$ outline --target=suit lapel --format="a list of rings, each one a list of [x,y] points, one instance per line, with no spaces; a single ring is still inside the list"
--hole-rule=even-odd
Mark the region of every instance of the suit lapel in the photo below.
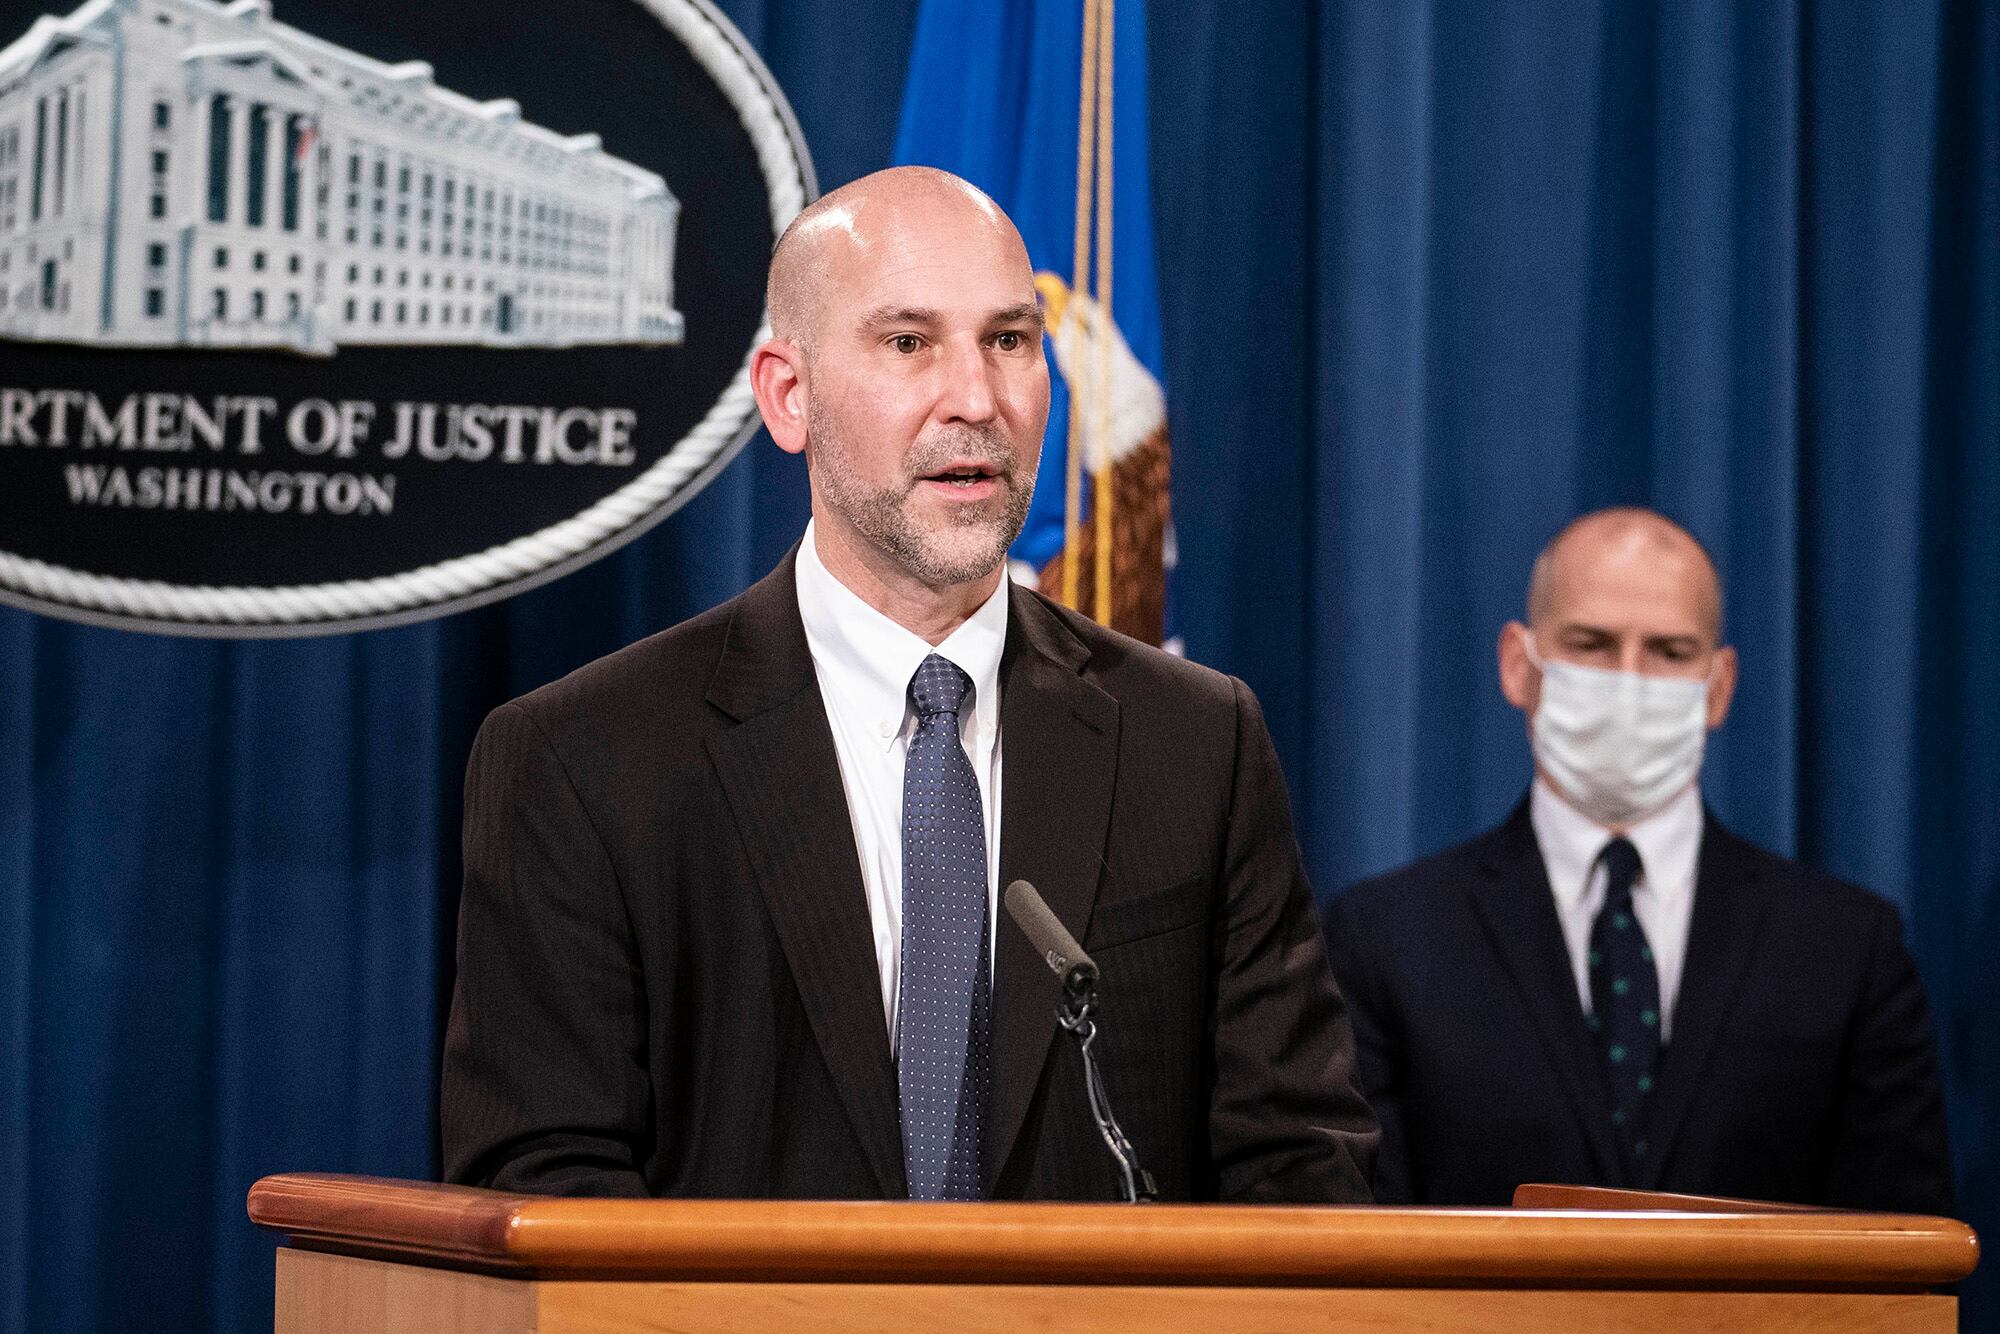
[[[833,740],[797,609],[794,575],[794,554],[739,599],[708,694],[709,701],[738,721],[738,726],[709,738],[707,746],[823,1057],[885,1197],[907,1195],[896,1092],[870,920]]]
[[[1622,1177],[1596,1050],[1586,1027],[1573,971],[1541,855],[1524,800],[1488,841],[1481,858],[1482,881],[1471,895],[1477,912],[1530,1017],[1537,1036],[1559,1077],[1603,1180],[1618,1183]]]
[[[1017,586],[1011,593],[1009,633],[1001,670],[1002,822],[999,881],[1002,890],[1015,879],[1029,880],[1076,938],[1082,939],[1097,895],[1112,802],[1119,729],[1118,702],[1078,674],[1090,652],[1034,594]],[[1011,919],[996,923],[992,1042],[994,1083],[986,1121],[982,1177],[991,1195],[1020,1133],[1056,1033],[1057,979]]]
[[[1647,1132],[1653,1150],[1641,1188],[1656,1189],[1699,1086],[1724,1020],[1736,999],[1753,957],[1766,906],[1756,862],[1746,847],[1705,814],[1694,900],[1681,982],[1672,1018],[1672,1036],[1662,1055],[1659,1080]]]

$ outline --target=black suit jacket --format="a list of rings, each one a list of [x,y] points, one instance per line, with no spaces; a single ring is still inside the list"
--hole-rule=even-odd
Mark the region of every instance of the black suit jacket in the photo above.
[[[894,1072],[860,870],[831,734],[802,628],[791,560],[739,598],[494,711],[477,739],[468,769],[458,976],[446,1041],[440,1111],[447,1179],[502,1188],[579,1194],[850,1198],[906,1196]],[[1102,966],[1100,1052],[1116,1112],[1165,1198],[1363,1201],[1377,1132],[1354,1083],[1352,1034],[1327,968],[1273,750],[1252,695],[1238,682],[1115,635],[1016,586],[1000,670],[1003,759],[1000,883],[1028,878]],[[994,1070],[982,1168],[987,1193],[1002,1197],[1113,1199],[1116,1171],[1088,1113],[1078,1053],[1056,1037],[1056,979],[1011,921],[1000,922],[995,953]]]
[[[1925,999],[1894,908],[1877,897],[1754,847],[1706,817],[1684,971],[1647,1126],[1651,1165],[1637,1181],[1622,1177],[1600,1072],[1525,801],[1498,830],[1351,890],[1332,904],[1325,917],[1336,975],[1352,1007],[1365,1090],[1385,1129],[1376,1190],[1382,1201],[1498,1206],[1524,1181],[1594,1184],[1873,1209],[1949,1214],[1953,1201],[1940,1092]]]

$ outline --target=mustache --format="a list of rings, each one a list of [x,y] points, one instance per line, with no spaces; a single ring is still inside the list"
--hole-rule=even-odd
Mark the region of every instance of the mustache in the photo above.
[[[1019,452],[998,428],[953,425],[919,438],[904,464],[911,486],[955,463],[971,462],[1002,476],[1012,478],[1018,470]]]

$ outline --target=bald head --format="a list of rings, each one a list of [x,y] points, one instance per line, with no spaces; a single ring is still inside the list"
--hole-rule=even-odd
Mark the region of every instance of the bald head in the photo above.
[[[1571,522],[1548,543],[1536,560],[1529,583],[1527,612],[1530,625],[1539,626],[1561,618],[1565,611],[1609,581],[1641,584],[1650,596],[1682,610],[1701,629],[1709,648],[1721,643],[1723,600],[1717,569],[1705,548],[1686,529],[1648,508],[1626,506],[1594,511]]]
[[[1715,565],[1702,545],[1684,529],[1648,508],[1620,507],[1589,513],[1566,526],[1544,549],[1535,563],[1528,591],[1528,624],[1511,620],[1501,631],[1498,646],[1499,682],[1508,701],[1532,720],[1539,715],[1545,676],[1556,662],[1630,676],[1672,678],[1705,683],[1706,726],[1710,731],[1723,723],[1733,697],[1738,667],[1736,650],[1722,643],[1722,594]],[[1545,769],[1538,749],[1537,771],[1561,788]],[[1573,804],[1586,798],[1573,787],[1567,791]],[[1618,822],[1603,815],[1591,816],[1609,828]]]
[[[804,454],[813,497],[814,549],[828,570],[871,605],[935,645],[992,591],[1030,502],[1051,397],[1042,315],[1028,253],[1012,223],[984,193],[944,171],[905,167],[870,175],[828,194],[793,220],[774,250],[766,292],[773,333],[752,352],[749,377],[763,419],[779,449]]]
[[[901,166],[872,173],[831,191],[803,209],[783,232],[774,249],[767,282],[767,305],[773,334],[810,353],[819,339],[835,276],[843,262],[870,255],[913,219],[954,221],[1002,230],[1019,250],[1025,272],[1027,255],[1009,218],[983,191],[949,172],[922,166]]]

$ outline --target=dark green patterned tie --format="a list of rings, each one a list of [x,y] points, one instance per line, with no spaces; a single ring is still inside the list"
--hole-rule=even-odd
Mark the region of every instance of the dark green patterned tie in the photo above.
[[[1588,963],[1592,1005],[1590,1025],[1598,1044],[1616,1138],[1628,1181],[1640,1181],[1650,1147],[1646,1137],[1646,1115],[1661,1049],[1658,977],[1650,945],[1633,911],[1632,888],[1641,870],[1639,855],[1629,839],[1613,838],[1599,854],[1607,873],[1605,900],[1592,926]]]

